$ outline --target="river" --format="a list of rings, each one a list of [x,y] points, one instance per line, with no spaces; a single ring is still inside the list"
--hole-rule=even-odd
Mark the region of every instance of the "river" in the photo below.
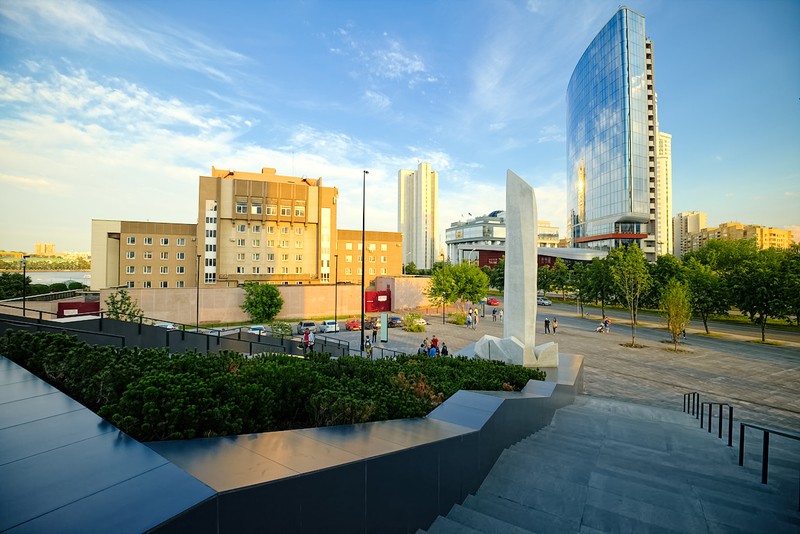
[[[70,281],[74,281],[82,283],[86,285],[90,285],[90,271],[36,271],[28,270],[26,273],[31,280],[31,284],[44,284],[48,285],[56,283],[65,283]]]

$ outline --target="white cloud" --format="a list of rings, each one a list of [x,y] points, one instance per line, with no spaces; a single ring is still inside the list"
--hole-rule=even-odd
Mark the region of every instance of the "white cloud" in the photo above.
[[[389,108],[391,105],[391,100],[385,95],[375,91],[368,90],[365,93],[363,98],[366,103],[372,107],[383,110]]]

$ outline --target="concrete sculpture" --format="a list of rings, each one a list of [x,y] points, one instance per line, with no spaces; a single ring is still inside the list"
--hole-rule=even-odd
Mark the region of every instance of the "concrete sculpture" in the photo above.
[[[485,335],[475,345],[475,357],[500,361],[527,367],[558,367],[558,345],[551,342],[536,348],[535,340],[537,312],[538,240],[537,209],[533,188],[512,171],[508,169],[506,183],[506,215],[504,317],[504,338]]]

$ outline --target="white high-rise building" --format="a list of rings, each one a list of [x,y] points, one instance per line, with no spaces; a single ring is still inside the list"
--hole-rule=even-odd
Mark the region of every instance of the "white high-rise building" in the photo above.
[[[705,212],[690,211],[692,212],[682,212],[674,216],[672,220],[674,244],[673,252],[676,257],[680,258],[691,249],[691,244],[689,241],[690,234],[698,232],[707,227],[706,216]]]
[[[403,264],[414,263],[417,268],[424,269],[431,269],[436,261],[440,260],[437,253],[438,233],[438,173],[432,170],[429,163],[421,162],[416,170],[399,170],[398,175],[398,230],[403,236]]]
[[[673,254],[672,203],[672,178],[671,135],[658,130],[656,153],[657,157],[655,190],[656,200],[655,233],[656,241],[656,255]]]

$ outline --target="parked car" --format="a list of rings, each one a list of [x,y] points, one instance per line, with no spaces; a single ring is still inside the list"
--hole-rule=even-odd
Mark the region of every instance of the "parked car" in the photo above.
[[[537,304],[543,306],[550,306],[552,305],[552,301],[544,297],[538,297],[537,300]]]
[[[414,321],[415,325],[421,326],[425,326],[429,324],[427,320],[423,318],[419,317],[421,318],[418,318]]]
[[[348,319],[345,324],[346,330],[348,331],[361,330],[361,322],[359,319],[353,318],[352,319]]]
[[[372,318],[367,317],[369,318],[365,318],[365,330],[371,330],[374,328],[380,328],[381,326],[380,319],[377,317],[370,317]]]
[[[249,328],[248,333],[255,334],[260,336],[266,333],[266,330],[264,326],[260,325],[254,325]]]
[[[297,324],[296,330],[297,334],[303,334],[306,328],[308,328],[310,332],[317,332],[317,324],[313,321],[302,321]]]
[[[320,323],[318,330],[321,333],[328,333],[339,332],[340,328],[338,322],[333,320],[325,320]]]
[[[169,330],[177,330],[178,328],[174,323],[164,322],[159,322],[154,324],[154,326],[165,328]]]
[[[401,317],[397,316],[393,316],[388,318],[388,327],[390,328],[401,327],[403,326],[403,320]]]
[[[486,301],[487,305],[492,306],[499,306],[500,303],[498,299],[493,297],[489,297]]]

